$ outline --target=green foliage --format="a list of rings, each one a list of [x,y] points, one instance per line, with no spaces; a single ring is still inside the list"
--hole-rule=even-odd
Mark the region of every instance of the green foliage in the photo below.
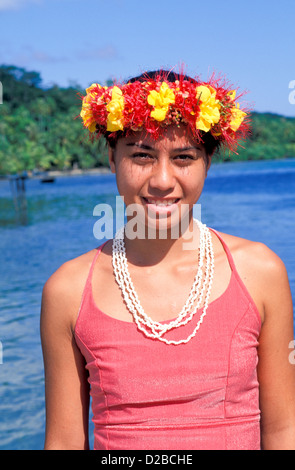
[[[73,166],[84,169],[98,167],[107,165],[107,151],[105,143],[101,140],[93,143],[90,142],[87,131],[83,127],[78,116],[81,108],[80,89],[76,87],[61,88],[55,85],[48,89],[42,88],[40,75],[36,72],[29,72],[24,69],[13,66],[0,66],[0,78],[3,88],[3,102],[0,106],[0,174],[11,174],[26,171],[56,169],[60,170],[72,168]]]
[[[231,160],[235,161],[240,160],[251,160],[278,159],[295,157],[295,118],[291,118],[269,113],[258,113],[254,112],[252,115],[252,131],[250,137],[237,149],[238,155],[233,155],[229,156],[221,154],[216,156],[216,160]]]
[[[107,166],[108,162],[106,145],[103,139],[91,143],[87,131],[83,128],[79,115],[81,107],[81,100],[78,93],[84,93],[78,85],[61,88],[56,85],[46,89],[42,85],[42,80],[39,73],[14,66],[2,65],[0,69],[0,78],[3,88],[3,102],[0,106],[0,174],[11,174],[24,171],[57,169],[61,170],[76,167],[84,169]],[[239,155],[233,155],[229,157],[225,154],[216,155],[215,159],[247,160],[295,157],[295,118],[288,118],[272,114],[253,113],[252,135],[238,151]]]

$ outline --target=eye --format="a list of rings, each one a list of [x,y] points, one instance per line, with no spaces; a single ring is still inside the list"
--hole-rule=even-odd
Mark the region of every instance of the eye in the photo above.
[[[176,156],[175,155],[174,159],[177,163],[184,164],[189,164],[193,161],[197,159],[196,156],[190,155],[192,154],[180,154]]]
[[[179,154],[181,155],[177,155],[176,158],[181,159],[190,159],[194,160],[195,158],[194,156],[187,154]]]
[[[145,163],[150,162],[154,160],[154,158],[152,155],[145,152],[136,152],[131,155],[131,158],[135,161],[139,163]]]

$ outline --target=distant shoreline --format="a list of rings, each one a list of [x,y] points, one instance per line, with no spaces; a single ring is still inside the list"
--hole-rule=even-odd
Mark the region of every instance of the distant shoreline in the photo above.
[[[33,179],[41,179],[45,177],[53,178],[57,177],[64,177],[68,176],[70,177],[86,175],[93,175],[112,174],[109,167],[100,167],[98,168],[84,169],[80,169],[76,168],[68,170],[50,170],[42,172],[39,174],[31,174],[28,171],[28,178]],[[257,159],[224,161],[220,160],[213,161],[211,165],[220,165],[234,163],[259,162],[265,161],[269,161],[269,162],[286,160],[286,161],[295,159],[295,155],[294,157],[282,158]]]
[[[83,169],[59,170],[50,170],[43,173],[40,173],[40,175],[33,175],[28,177],[32,178],[57,177],[70,176],[89,175],[110,174],[111,172],[110,168],[106,167],[99,167],[101,168]]]
[[[7,174],[8,175],[2,174],[0,176],[0,180],[18,179],[23,177],[23,179],[34,179],[38,180],[47,179],[53,179],[61,177],[71,177],[87,175],[103,175],[112,174],[110,168],[101,166],[103,167],[84,169],[76,168],[72,169],[40,171],[35,172],[33,171],[24,171],[13,175]],[[212,162],[212,165],[218,165],[232,163],[261,162],[264,161],[274,162],[272,161],[280,161],[284,160],[287,161],[291,160],[295,160],[295,156],[291,156],[293,157],[261,159],[235,160],[229,161],[231,160],[217,160]]]
[[[111,174],[111,170],[107,167],[99,167],[101,168],[83,169],[59,170],[52,170],[36,172],[28,171],[21,172],[17,174],[13,175],[0,175],[0,180],[14,179],[16,177],[20,178],[23,174],[25,179],[37,179],[41,180],[45,178],[51,178],[66,177],[70,177],[86,175],[92,175]]]

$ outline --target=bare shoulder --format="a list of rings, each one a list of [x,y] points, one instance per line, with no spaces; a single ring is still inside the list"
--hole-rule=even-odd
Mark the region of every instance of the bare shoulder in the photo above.
[[[263,274],[268,277],[276,276],[280,276],[284,273],[286,273],[286,269],[284,264],[280,257],[272,250],[268,246],[261,242],[257,242],[223,233],[221,235],[225,242],[228,246],[237,265],[238,266],[257,270],[260,275]]]
[[[73,259],[69,260],[60,266],[50,277],[45,284],[44,289],[52,291],[62,291],[63,293],[68,289],[73,290],[85,277],[86,273],[86,277],[96,252],[96,249],[94,249]]]
[[[55,316],[58,321],[66,322],[69,325],[73,326],[78,313],[87,277],[93,260],[98,249],[94,249],[76,258],[70,260],[61,265],[50,277],[46,282],[43,288],[42,297],[42,310],[41,315],[50,315],[53,320]]]
[[[262,321],[264,321],[267,307],[270,302],[275,303],[283,297],[289,301],[290,297],[290,289],[287,271],[284,263],[280,257],[264,243],[252,241],[242,238],[222,233],[221,236],[229,248],[234,260],[235,265],[238,272],[254,301],[261,315]]]

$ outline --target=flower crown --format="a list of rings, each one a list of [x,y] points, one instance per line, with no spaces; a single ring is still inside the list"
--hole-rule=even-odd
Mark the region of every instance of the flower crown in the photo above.
[[[249,131],[249,114],[237,104],[236,90],[230,89],[213,78],[208,82],[196,81],[180,75],[178,80],[169,83],[166,76],[160,73],[155,78],[151,78],[147,75],[145,81],[137,80],[120,85],[116,84],[107,88],[95,83],[86,89],[86,96],[82,97],[82,110],[80,115],[86,128],[93,134],[98,136],[114,134],[120,131],[128,132],[144,130],[156,138],[161,134],[166,126],[172,124],[179,125],[183,123],[187,125],[197,141],[202,142],[203,133],[209,133],[227,149],[234,151],[240,139],[245,137]]]

